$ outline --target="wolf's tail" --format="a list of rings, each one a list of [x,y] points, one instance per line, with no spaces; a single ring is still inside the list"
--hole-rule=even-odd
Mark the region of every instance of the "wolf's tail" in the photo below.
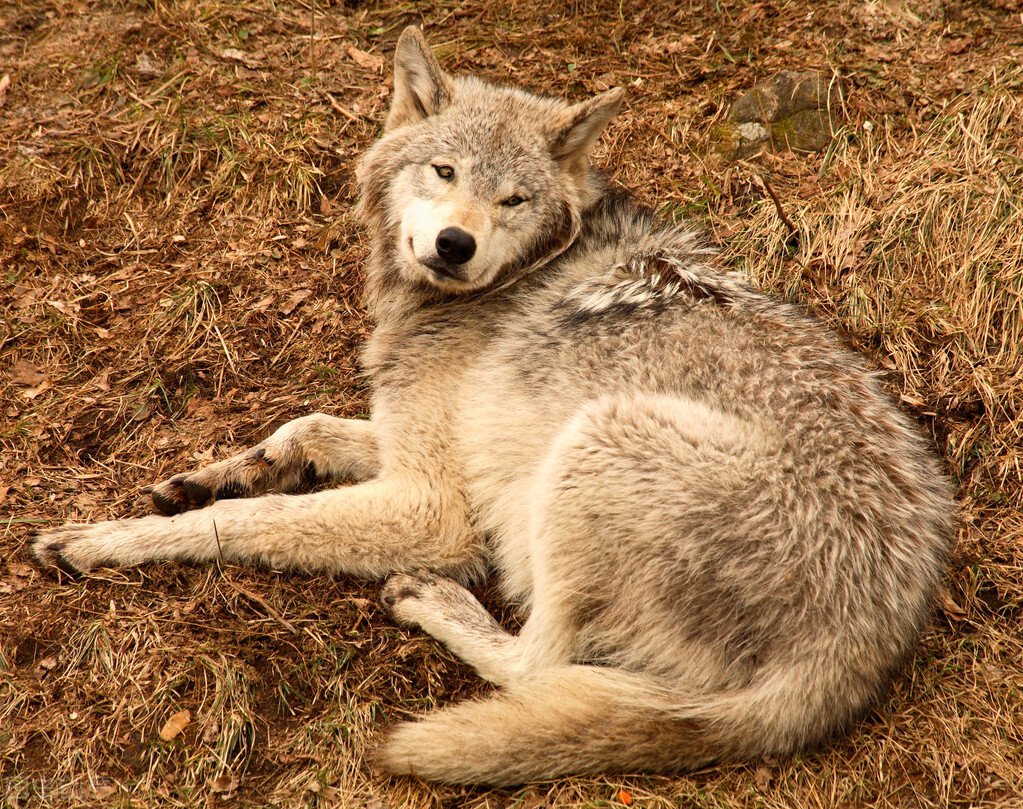
[[[769,680],[756,688],[689,700],[666,691],[654,678],[640,674],[584,665],[555,667],[483,700],[467,702],[429,714],[420,721],[401,725],[376,753],[377,764],[392,774],[412,774],[423,779],[453,783],[506,786],[576,774],[603,772],[672,771],[694,769],[716,760],[787,752],[814,741],[850,717],[840,717],[841,709],[821,712],[822,705],[812,705],[815,689],[807,691],[788,673],[783,682]]]

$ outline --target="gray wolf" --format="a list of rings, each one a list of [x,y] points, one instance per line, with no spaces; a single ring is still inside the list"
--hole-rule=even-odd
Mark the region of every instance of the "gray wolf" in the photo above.
[[[418,29],[407,29],[397,44],[393,98],[383,134],[360,163],[361,213],[371,240],[367,297],[376,326],[362,357],[373,384],[370,421],[313,415],[295,420],[244,454],[155,485],[152,498],[160,516],[47,529],[33,539],[38,560],[72,571],[155,560],[225,560],[384,579],[382,600],[397,621],[423,628],[498,688],[489,698],[457,704],[393,729],[376,756],[383,770],[443,781],[503,785],[598,771],[672,771],[724,760],[786,754],[820,742],[862,715],[918,641],[949,553],[953,521],[949,487],[932,452],[860,360],[796,306],[759,293],[735,276],[718,271],[694,235],[656,220],[589,166],[590,150],[623,101],[619,89],[573,104],[444,73]],[[490,570],[528,618],[518,636],[504,631],[463,585]],[[308,478],[354,478],[354,484],[302,495],[287,495]]]

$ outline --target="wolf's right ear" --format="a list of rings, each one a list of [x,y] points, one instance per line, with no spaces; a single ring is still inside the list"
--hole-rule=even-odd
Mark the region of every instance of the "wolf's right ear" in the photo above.
[[[420,29],[414,25],[405,29],[398,40],[395,55],[393,100],[385,124],[385,132],[410,124],[417,123],[440,111],[449,104],[453,94],[453,82],[442,69]]]

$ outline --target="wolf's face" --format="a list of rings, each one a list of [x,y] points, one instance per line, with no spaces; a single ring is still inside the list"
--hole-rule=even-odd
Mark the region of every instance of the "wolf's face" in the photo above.
[[[408,283],[431,286],[451,293],[465,293],[487,287],[565,248],[574,238],[581,209],[588,203],[588,152],[621,103],[621,91],[612,91],[576,105],[490,85],[473,78],[451,79],[441,70],[418,29],[409,29],[400,37],[396,54],[394,98],[383,137],[369,150],[360,167],[364,213],[387,231],[393,252],[388,263]]]

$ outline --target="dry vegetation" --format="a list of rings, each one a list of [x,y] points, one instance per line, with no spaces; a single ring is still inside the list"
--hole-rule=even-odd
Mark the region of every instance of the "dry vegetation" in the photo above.
[[[1023,806],[1023,439],[1023,21],[1014,0],[789,0],[680,2],[492,0],[485,3],[333,3],[327,0],[0,0],[0,106],[0,806],[566,807],[571,806],[972,807]],[[367,328],[360,303],[362,245],[352,217],[354,160],[378,129],[388,94],[385,61],[402,26],[422,21],[447,66],[574,97],[620,83],[630,87],[628,107],[606,136],[599,158],[619,182],[670,215],[696,218],[723,244],[722,259],[769,289],[795,296],[879,363],[894,393],[942,451],[963,507],[958,550],[933,627],[890,695],[846,740],[790,760],[725,766],[686,776],[577,779],[510,791],[456,789],[377,778],[364,765],[365,748],[386,722],[481,690],[473,676],[430,640],[393,627],[375,605],[375,585],[241,568],[166,565],[102,572],[81,582],[54,581],[30,565],[23,550],[32,525],[145,513],[140,486],[252,444],[284,419],[316,410],[352,416],[366,409],[354,351]],[[766,155],[736,165],[706,161],[706,134],[738,94],[782,68],[819,70],[842,79],[846,96],[833,147],[822,155]],[[179,734],[160,730],[176,714]]]

